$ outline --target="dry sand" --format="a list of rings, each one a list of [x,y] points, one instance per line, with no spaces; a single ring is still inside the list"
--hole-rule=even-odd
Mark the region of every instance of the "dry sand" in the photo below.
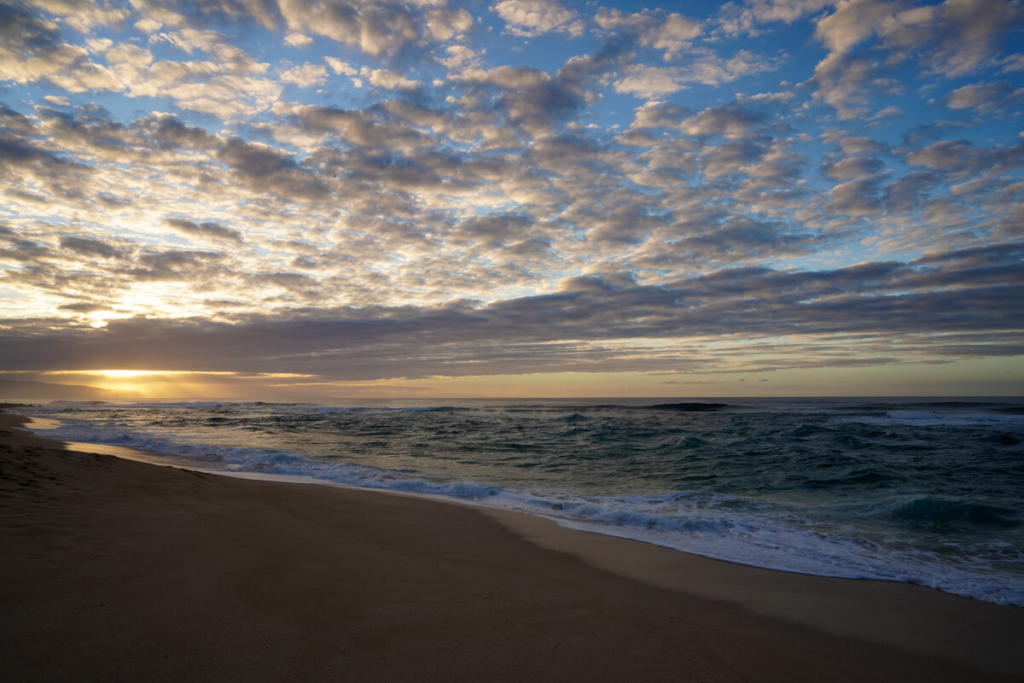
[[[903,584],[815,578],[748,568],[618,539],[564,530],[546,520],[397,495],[324,486],[245,480],[71,451],[13,428],[25,419],[0,414],[0,678],[6,681],[837,681],[947,681],[1024,680],[1024,609],[995,606]]]

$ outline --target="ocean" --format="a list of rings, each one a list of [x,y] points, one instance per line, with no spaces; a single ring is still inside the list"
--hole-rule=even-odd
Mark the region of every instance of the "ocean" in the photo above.
[[[309,478],[346,485],[449,497],[473,504],[520,510],[573,528],[634,539],[713,558],[765,568],[816,575],[908,582],[998,604],[1024,606],[1024,399],[617,399],[386,401],[363,400],[344,405],[253,403],[222,401],[151,403],[56,402],[19,411],[58,422],[36,433],[61,440],[123,446],[163,454],[171,461],[215,471]]]

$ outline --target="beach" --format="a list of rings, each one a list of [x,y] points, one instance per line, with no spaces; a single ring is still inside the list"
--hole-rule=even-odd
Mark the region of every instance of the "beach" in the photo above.
[[[99,681],[230,680],[265,681],[741,681],[975,681],[1024,679],[1024,658],[1015,650],[1024,639],[1024,610],[967,599],[909,584],[824,578],[752,568],[708,559],[633,541],[570,530],[536,517],[398,494],[329,486],[236,478],[76,451],[17,429],[24,417],[1,414],[0,436],[0,656],[7,681],[95,680]]]

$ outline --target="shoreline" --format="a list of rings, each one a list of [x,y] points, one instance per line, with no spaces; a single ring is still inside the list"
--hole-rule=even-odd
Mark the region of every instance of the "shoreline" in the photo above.
[[[63,662],[91,669],[97,677],[120,681],[118,671],[97,663],[132,643],[162,650],[148,625],[157,622],[178,653],[212,644],[239,653],[233,664],[179,655],[172,670],[179,676],[266,676],[265,680],[321,680],[344,663],[355,680],[374,680],[379,666],[395,680],[445,680],[480,676],[514,681],[528,674],[522,666],[537,666],[541,680],[679,680],[681,670],[706,680],[863,680],[868,677],[890,680],[995,680],[1024,677],[1024,664],[1013,648],[1024,639],[1024,609],[980,602],[909,584],[809,576],[736,565],[630,540],[579,531],[528,514],[374,490],[223,477],[63,449],[63,444],[11,429],[25,418],[0,413],[0,464],[3,468],[2,552],[13,559],[2,571],[4,659],[41,673],[18,679],[50,681]],[[70,613],[93,647],[86,652],[69,642],[70,632],[51,633],[55,619]],[[152,677],[159,660],[128,654],[122,679]],[[291,638],[303,653],[317,643],[309,659],[279,649],[259,650],[276,638]],[[208,644],[188,630],[204,623],[222,623],[226,632]],[[121,561],[132,554],[144,556],[152,574],[127,573]],[[192,598],[168,603],[168,583]],[[411,643],[416,656],[384,662]],[[109,573],[123,579],[99,591]],[[365,641],[366,633],[387,633],[394,637]],[[242,654],[265,664],[250,671]],[[337,642],[309,630],[314,623]],[[533,663],[522,663],[519,651],[529,652]],[[89,606],[102,593],[105,607]]]
[[[913,575],[909,577],[890,572],[890,577],[882,576],[863,567],[858,571],[835,571],[833,566],[819,563],[818,569],[792,566],[779,566],[778,556],[785,557],[787,553],[776,551],[776,558],[761,558],[761,562],[725,556],[671,543],[663,539],[623,531],[614,522],[607,524],[551,514],[542,509],[519,505],[520,501],[482,497],[466,497],[451,493],[437,493],[397,487],[370,485],[317,477],[311,474],[289,474],[267,473],[200,457],[144,450],[145,448],[71,441],[63,441],[64,449],[105,454],[136,461],[246,479],[312,484],[395,494],[468,506],[487,512],[508,511],[542,519],[574,532],[603,535],[659,547],[709,560],[786,574],[797,574],[811,577],[850,580],[864,580],[911,585],[933,589],[951,595],[994,604],[1024,608],[1020,598],[1004,602],[977,596],[970,591],[958,591],[946,584],[930,585],[928,576]],[[62,422],[52,418],[26,416],[28,421],[24,428],[50,430],[60,427]],[[463,482],[477,487],[475,479]],[[46,436],[54,441],[59,438]]]

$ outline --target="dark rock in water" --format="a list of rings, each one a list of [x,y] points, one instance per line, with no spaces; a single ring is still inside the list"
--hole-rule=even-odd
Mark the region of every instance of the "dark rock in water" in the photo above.
[[[648,406],[644,408],[655,410],[665,410],[685,412],[703,412],[720,410],[731,407],[727,404],[694,402],[685,402],[681,403],[675,403],[659,404]]]

